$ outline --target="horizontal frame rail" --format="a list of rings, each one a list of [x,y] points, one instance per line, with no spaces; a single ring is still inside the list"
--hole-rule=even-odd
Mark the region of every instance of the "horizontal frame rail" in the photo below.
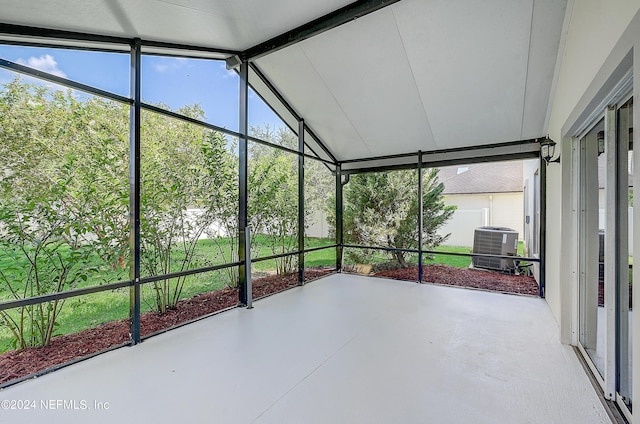
[[[252,258],[250,262],[255,263],[275,259],[283,258],[288,256],[297,255],[301,253],[303,254],[326,249],[335,248],[339,245],[335,245],[323,246],[309,249],[305,249],[302,251],[295,251],[279,254],[272,255],[258,258]]]
[[[77,82],[26,66],[4,59],[0,58],[0,67],[26,75],[34,77],[70,88],[78,90],[126,104],[133,104],[133,99],[104,90],[99,89],[82,83]]]
[[[135,280],[128,280],[103,285],[69,290],[61,292],[37,296],[16,300],[0,302],[0,311],[65,299],[133,286],[135,285]],[[139,284],[146,284],[164,280],[215,271],[232,267],[243,265],[243,261],[237,261],[232,263],[228,263],[167,274],[141,278]],[[329,245],[306,249],[301,252],[297,251],[265,257],[252,259],[252,263],[264,261],[303,253],[304,254],[321,250],[334,248],[338,245]]]
[[[541,262],[541,258],[515,256],[511,255],[502,255],[488,254],[474,253],[452,252],[429,250],[422,250],[421,253],[431,254],[468,257],[483,257],[503,259],[512,259],[529,262]],[[396,248],[377,246],[366,246],[350,244],[344,244],[343,247],[346,248],[367,249],[374,250],[381,250],[393,252],[420,253],[419,249],[410,249]]]
[[[353,248],[373,250],[381,250],[391,252],[398,252],[415,253],[419,253],[419,249],[414,249],[396,248],[380,246],[366,246],[350,244],[343,244],[342,247],[345,248]]]
[[[128,280],[119,282],[96,286],[75,289],[22,299],[3,302],[0,302],[0,311],[26,306],[85,295],[127,287],[134,286],[135,280]],[[242,262],[234,262],[225,264],[173,273],[157,276],[141,278],[138,284],[145,284],[172,278],[214,271],[240,265]]]
[[[192,275],[209,272],[215,271],[232,267],[242,265],[242,261],[237,261],[232,263],[228,263],[206,267],[166,274],[164,275],[140,278],[140,283],[145,284],[169,279]]]
[[[22,74],[40,79],[66,87],[98,96],[122,103],[132,105],[134,101],[130,97],[123,96],[104,90],[41,71],[4,59],[0,58],[0,67]],[[234,137],[239,138],[243,136],[241,133],[199,120],[146,103],[142,102],[140,108],[176,119],[196,125]],[[294,149],[271,143],[253,136],[245,135],[248,140],[270,147],[285,151],[300,156],[321,162],[326,164],[335,165],[333,161],[325,159],[305,153],[301,153]]]
[[[99,35],[63,30],[27,26],[3,23],[0,23],[0,34],[28,37],[35,37],[45,39],[53,39],[60,42],[65,41],[73,41],[89,43],[103,43],[107,44],[127,46],[131,43],[132,39],[126,37]],[[142,46],[175,50],[189,50],[202,53],[226,55],[238,55],[242,52],[234,50],[182,44],[151,40],[141,40]],[[111,51],[113,50],[105,47],[104,51]],[[29,39],[25,39],[25,43],[28,43]],[[51,43],[50,46],[55,46],[55,43]],[[61,45],[64,49],[69,47]]]
[[[129,280],[98,286],[75,289],[49,294],[31,297],[22,299],[3,302],[0,303],[0,311],[38,304],[53,301],[59,300],[106,291],[133,286],[135,281]]]
[[[334,165],[334,163],[328,160],[304,153],[300,153],[296,150],[272,143],[266,141],[249,135],[244,135],[239,132],[231,130],[193,118],[143,102],[140,108],[150,111],[192,124],[201,126],[208,129],[226,134],[227,135],[238,138],[245,138],[250,141],[263,145],[281,150],[300,156],[300,155],[310,159],[329,164]]]

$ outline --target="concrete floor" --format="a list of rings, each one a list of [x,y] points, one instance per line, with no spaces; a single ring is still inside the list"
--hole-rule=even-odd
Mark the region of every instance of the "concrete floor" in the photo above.
[[[341,274],[331,276],[255,303],[254,310],[236,309],[153,338],[136,347],[120,349],[0,392],[0,423],[64,422],[69,423],[444,423],[606,423],[610,421],[573,350],[558,343],[558,328],[545,302],[539,299]],[[25,407],[25,400],[32,410],[6,410],[8,406]]]

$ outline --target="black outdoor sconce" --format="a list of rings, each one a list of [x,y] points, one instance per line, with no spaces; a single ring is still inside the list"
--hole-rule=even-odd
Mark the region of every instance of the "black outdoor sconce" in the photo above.
[[[542,158],[547,165],[550,163],[560,163],[560,155],[556,160],[552,160],[555,154],[556,143],[547,136],[540,140],[540,153]]]

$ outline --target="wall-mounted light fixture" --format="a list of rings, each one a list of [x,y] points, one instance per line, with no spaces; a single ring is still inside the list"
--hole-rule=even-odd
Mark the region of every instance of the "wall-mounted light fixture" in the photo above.
[[[597,133],[598,151],[598,156],[605,152],[605,142],[604,131],[601,131]]]
[[[555,154],[556,143],[547,136],[539,141],[540,147],[540,151],[541,157],[547,165],[550,163],[560,163],[560,155],[556,160],[552,160]]]

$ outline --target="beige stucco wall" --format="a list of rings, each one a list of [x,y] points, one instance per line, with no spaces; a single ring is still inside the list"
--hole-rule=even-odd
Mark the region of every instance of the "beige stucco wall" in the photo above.
[[[571,240],[562,239],[573,235],[570,230],[571,222],[562,214],[563,198],[565,209],[570,206],[571,193],[568,189],[572,169],[570,143],[572,134],[563,133],[563,129],[570,125],[569,118],[581,113],[580,106],[589,104],[588,91],[596,92],[594,85],[598,78],[606,79],[606,75],[601,75],[603,68],[613,70],[618,63],[611,63],[610,56],[620,41],[621,37],[640,8],[640,0],[582,0],[571,2],[566,29],[564,52],[556,83],[556,88],[549,119],[549,134],[552,139],[563,144],[561,148],[564,159],[560,165],[551,164],[547,169],[547,209],[548,213],[547,228],[546,297],[553,314],[559,322],[570,319],[571,298],[561,302],[561,289],[563,284],[568,285],[570,274],[562,273],[563,267],[570,259],[562,256],[568,252],[563,248]],[[566,325],[563,334],[564,341],[567,341]],[[562,315],[561,303],[566,309]]]
[[[561,66],[559,70],[549,121],[549,134],[552,139],[561,143],[562,160],[560,165],[554,164],[548,166],[547,191],[547,202],[548,206],[546,264],[547,301],[560,325],[562,342],[576,344],[578,333],[578,298],[576,269],[577,229],[574,197],[577,189],[572,177],[575,173],[576,166],[573,161],[572,146],[579,125],[611,91],[613,83],[621,77],[619,71],[625,68],[625,60],[629,59],[633,66],[633,88],[634,104],[639,105],[640,70],[640,0],[571,0],[570,20],[565,20],[567,31]],[[633,333],[633,393],[640,394],[640,314],[634,314],[632,323]],[[640,226],[635,226],[632,236],[634,245],[640,245]],[[640,108],[635,107],[633,113],[634,128],[640,126]],[[640,290],[633,290],[633,304],[640,305]],[[640,281],[640,266],[633,269],[633,281]],[[634,169],[640,169],[640,155],[634,155]],[[634,176],[634,187],[640,186],[640,173],[636,172]],[[633,209],[635,223],[640,219],[640,208]],[[640,414],[636,412],[632,422],[640,424]],[[608,339],[607,346],[614,341]]]

